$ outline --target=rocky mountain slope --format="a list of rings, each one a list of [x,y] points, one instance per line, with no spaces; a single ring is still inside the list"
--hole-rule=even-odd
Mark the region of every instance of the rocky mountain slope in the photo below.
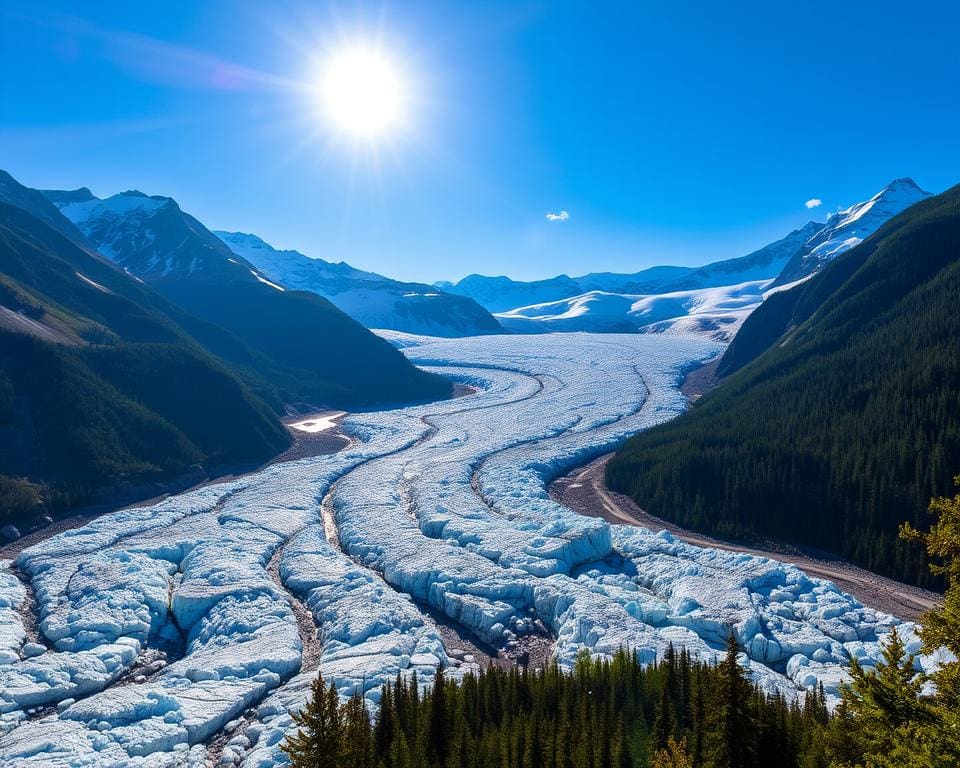
[[[287,290],[267,277],[193,217],[183,211],[173,199],[130,191],[101,199],[84,190],[48,191],[44,193],[102,254],[198,318],[229,332],[243,343],[243,349],[217,342],[211,350],[237,367],[262,395],[280,402],[308,402],[318,405],[356,406],[431,399],[446,396],[452,387],[445,379],[416,369],[396,350],[321,297],[309,292]]]
[[[918,202],[931,196],[929,192],[924,191],[911,178],[901,178],[891,182],[871,198],[830,215],[822,229],[809,239],[784,267],[776,281],[776,285],[784,285],[810,276],[841,254],[860,243],[883,225],[886,221]]]
[[[357,269],[343,262],[335,263],[308,257],[296,250],[278,250],[253,234],[218,231],[216,235],[238,256],[249,262],[264,276],[286,288],[312,292],[327,299],[344,312],[367,327],[446,337],[473,335],[502,332],[502,328],[490,313],[470,298],[447,293],[425,284],[396,281],[378,274]]]
[[[41,499],[51,506],[67,506],[92,500],[96,491],[110,484],[145,485],[182,473],[197,462],[212,467],[226,462],[259,463],[283,449],[290,441],[275,413],[187,330],[201,323],[96,254],[81,248],[20,208],[0,203],[0,522],[31,526]]]

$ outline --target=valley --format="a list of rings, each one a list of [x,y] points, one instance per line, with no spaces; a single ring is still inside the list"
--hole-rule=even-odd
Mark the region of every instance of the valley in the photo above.
[[[147,3],[8,0],[0,10],[5,67],[0,120],[0,768],[956,768],[960,762],[960,147],[958,3],[887,9],[830,2],[823,7],[475,2],[261,2]]]
[[[880,576],[827,553],[818,553],[772,542],[766,542],[766,546],[724,540],[696,533],[668,521],[657,518],[640,508],[633,499],[606,488],[603,471],[613,454],[608,454],[553,481],[550,485],[551,498],[581,514],[601,517],[612,524],[634,525],[653,530],[665,530],[692,545],[747,553],[793,563],[810,576],[829,580],[870,607],[914,621],[937,604],[941,596],[927,590]]]
[[[821,683],[833,702],[851,657],[874,665],[882,637],[896,627],[915,650],[914,628],[790,564],[712,545],[693,546],[668,533],[585,517],[549,498],[546,485],[556,477],[609,452],[625,437],[674,417],[687,407],[680,386],[686,371],[718,356],[723,346],[698,338],[638,335],[571,334],[453,339],[404,336],[404,354],[413,362],[456,383],[463,397],[397,409],[347,413],[335,421],[350,442],[339,451],[270,464],[257,472],[103,516],[30,545],[0,567],[0,763],[27,766],[130,765],[273,765],[281,760],[280,745],[318,670],[345,696],[361,688],[375,709],[382,684],[402,672],[429,684],[439,663],[455,678],[496,656],[537,664],[551,654],[567,667],[583,651],[607,658],[621,647],[632,647],[643,661],[654,661],[672,644],[707,662],[716,660],[731,629],[742,647],[741,664],[758,686],[792,696]]]

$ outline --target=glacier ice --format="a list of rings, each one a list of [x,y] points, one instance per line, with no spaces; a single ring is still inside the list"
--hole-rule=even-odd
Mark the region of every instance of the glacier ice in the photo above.
[[[548,498],[545,486],[558,474],[610,450],[625,437],[682,412],[686,403],[677,386],[685,369],[720,352],[720,345],[694,337],[572,334],[447,340],[396,334],[394,340],[412,360],[476,390],[464,398],[387,411],[347,414],[339,422],[351,443],[339,453],[272,465],[249,475],[97,518],[26,549],[13,562],[0,562],[0,763],[29,766],[235,764],[260,767],[285,763],[279,747],[319,670],[345,696],[362,689],[375,709],[381,684],[400,674],[429,683],[439,664],[455,675],[473,666],[472,654],[446,644],[437,616],[486,647],[508,648],[537,637],[566,666],[582,652],[606,656],[628,646],[651,662],[673,644],[708,662],[716,659],[730,630],[741,644],[741,663],[762,687],[790,694],[822,683],[834,699],[850,658],[874,665],[883,635],[897,627],[916,649],[914,627],[864,606],[829,583],[775,560],[684,544],[669,534],[581,517]],[[22,619],[29,587],[36,601],[40,642],[33,642]],[[936,664],[936,657],[919,657],[918,666]]]

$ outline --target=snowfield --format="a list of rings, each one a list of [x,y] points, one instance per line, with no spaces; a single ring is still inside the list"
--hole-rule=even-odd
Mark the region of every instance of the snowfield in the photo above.
[[[703,659],[716,659],[731,629],[742,646],[741,663],[763,687],[792,694],[821,683],[833,700],[850,658],[874,665],[882,636],[896,626],[916,649],[913,627],[862,605],[830,584],[777,561],[683,544],[669,535],[578,516],[547,497],[546,485],[553,477],[610,449],[628,435],[674,416],[686,407],[677,386],[685,369],[720,352],[721,344],[686,336],[562,334],[448,340],[384,333],[414,361],[477,390],[464,398],[391,411],[345,415],[338,422],[352,443],[339,453],[277,464],[240,479],[199,488],[148,507],[124,509],[45,540],[0,565],[0,764],[14,766],[269,766],[286,764],[279,746],[319,669],[346,696],[362,687],[375,708],[382,683],[403,673],[428,684],[440,664],[456,675],[473,666],[444,642],[437,615],[493,652],[516,658],[528,647],[545,647],[565,666],[581,652],[607,655],[626,645],[651,662],[673,642]]]
[[[506,329],[519,333],[536,333],[577,331],[698,335],[713,341],[729,342],[750,313],[767,297],[772,278],[719,287],[702,288],[647,295],[630,295],[595,291],[559,301],[517,308],[495,316]]]

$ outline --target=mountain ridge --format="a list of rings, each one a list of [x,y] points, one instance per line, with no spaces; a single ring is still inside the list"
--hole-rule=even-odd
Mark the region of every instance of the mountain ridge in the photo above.
[[[296,250],[277,250],[255,234],[221,231],[214,232],[236,255],[252,264],[259,272],[280,285],[293,289],[309,291],[327,299],[344,312],[367,327],[438,336],[461,336],[503,332],[503,328],[490,313],[470,298],[447,293],[425,284],[403,282],[358,269],[342,261],[335,263],[307,256]]]
[[[237,254],[193,216],[183,211],[173,198],[131,190],[101,199],[80,190],[65,191],[48,190],[44,193],[104,256],[200,320],[225,330],[243,342],[244,348],[219,340],[213,351],[235,367],[262,397],[281,402],[310,402],[317,406],[353,407],[429,400],[448,396],[453,388],[447,379],[416,368],[399,352],[317,294],[284,289],[260,273],[256,266]]]
[[[922,200],[892,218],[860,244],[843,252],[810,278],[772,298],[747,321],[762,328],[772,326],[764,349],[676,420],[630,438],[608,466],[607,480],[611,488],[628,494],[652,514],[699,531],[735,537],[766,536],[835,552],[870,570],[902,580],[936,587],[922,555],[898,539],[897,528],[904,519],[922,530],[929,524],[926,508],[931,497],[948,493],[960,459],[960,318],[955,308],[960,285],[960,184],[942,194]]]
[[[180,325],[182,311],[96,254],[80,247],[20,207],[0,202],[0,391],[0,474],[7,495],[3,501],[5,521],[31,524],[40,492],[54,508],[88,501],[99,487],[119,481],[151,484],[183,472],[196,463],[260,463],[284,448],[290,440],[273,411]],[[23,490],[21,504],[10,503],[11,486]]]
[[[788,284],[805,278],[814,273],[841,254],[860,243],[891,218],[917,202],[932,196],[909,177],[903,177],[892,181],[869,199],[852,205],[829,216],[822,230],[808,240],[803,249],[796,253],[784,267],[774,284],[776,286]]]
[[[468,292],[490,308],[538,295],[559,296],[496,311],[495,316],[506,329],[522,333],[593,331],[600,332],[691,333],[726,343],[736,338],[754,310],[770,298],[775,306],[782,306],[788,300],[775,295],[786,287],[808,278],[911,204],[930,195],[910,179],[894,179],[871,198],[830,216],[826,223],[811,221],[773,242],[742,257],[713,262],[698,268],[656,267],[633,274],[593,273],[577,279],[562,275],[547,280],[524,283],[504,277],[488,278],[472,274],[447,290]],[[664,279],[672,270],[680,270],[680,277]],[[639,285],[648,290],[632,291],[626,288]],[[668,307],[675,313],[666,317]]]

